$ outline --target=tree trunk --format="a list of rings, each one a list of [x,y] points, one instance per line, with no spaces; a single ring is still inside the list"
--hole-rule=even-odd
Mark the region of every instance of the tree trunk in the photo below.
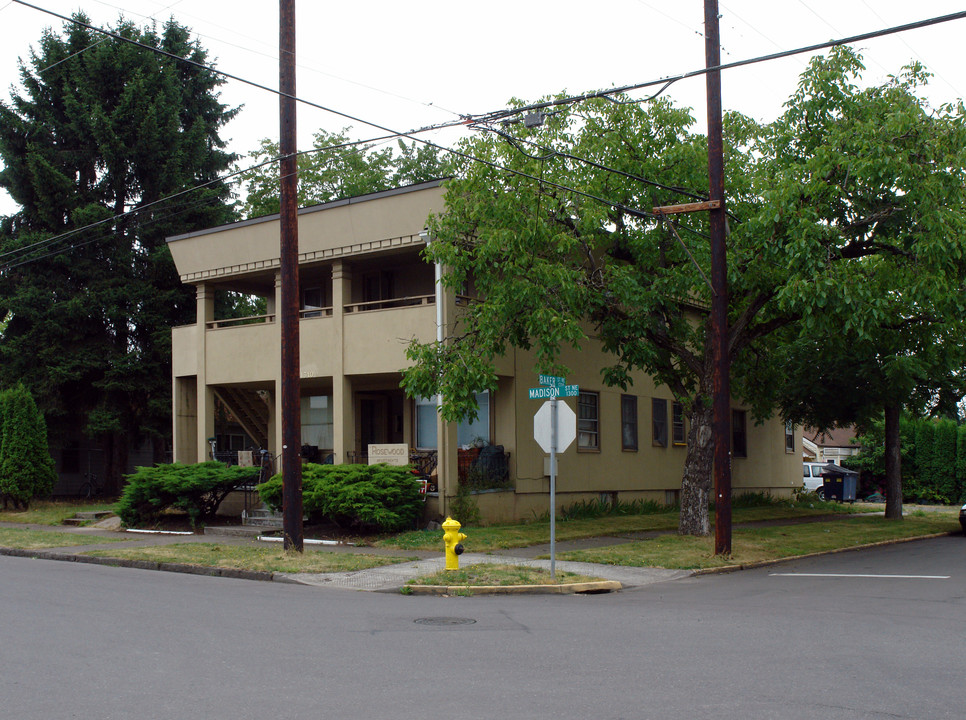
[[[900,406],[893,404],[889,404],[884,407],[885,423],[885,480],[886,502],[885,517],[889,519],[902,520],[901,453],[899,420],[900,416]]]
[[[690,426],[688,447],[681,486],[679,530],[680,534],[705,536],[710,534],[710,524],[708,510],[708,501],[711,489],[713,472],[714,448],[712,426],[713,408],[699,396],[695,399],[689,418]]]
[[[166,443],[164,438],[158,437],[152,437],[152,460],[154,464],[168,463],[170,461]]]
[[[120,432],[114,432],[106,435],[105,449],[104,492],[109,495],[116,495],[120,493],[122,482],[122,476],[126,472],[128,459],[128,445],[127,436]]]

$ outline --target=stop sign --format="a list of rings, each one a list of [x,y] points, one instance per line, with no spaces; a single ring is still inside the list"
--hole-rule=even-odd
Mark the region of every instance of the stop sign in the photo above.
[[[567,449],[576,437],[576,414],[565,402],[557,401],[557,433],[556,452],[560,453]],[[545,453],[550,453],[552,440],[551,435],[552,431],[551,424],[552,420],[551,413],[553,402],[548,400],[540,408],[534,416],[534,438]]]

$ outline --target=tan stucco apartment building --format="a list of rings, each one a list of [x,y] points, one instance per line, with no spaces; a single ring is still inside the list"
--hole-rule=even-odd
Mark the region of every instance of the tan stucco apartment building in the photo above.
[[[437,289],[434,266],[422,260],[427,216],[444,211],[441,182],[430,182],[302,209],[299,215],[301,414],[303,443],[335,463],[364,461],[370,444],[405,444],[422,460],[433,459],[439,492],[429,497],[429,515],[445,514],[476,445],[501,445],[509,472],[507,489],[478,493],[477,502],[487,520],[530,518],[548,511],[548,458],[533,439],[533,416],[544,401],[529,399],[528,388],[538,385],[530,354],[511,350],[497,363],[498,386],[495,393],[480,395],[481,415],[474,423],[444,423],[438,419],[434,399],[411,399],[400,388],[400,370],[408,365],[404,350],[413,338],[429,343],[437,337],[437,297],[444,329],[452,329],[467,298]],[[279,295],[279,220],[277,214],[170,238],[169,246],[182,281],[197,287],[197,322],[173,329],[174,459],[179,462],[199,462],[209,458],[209,438],[223,436],[226,415],[242,427],[252,443],[280,452],[280,325],[275,312]],[[678,498],[688,433],[681,411],[666,387],[657,387],[641,373],[627,391],[602,385],[600,370],[608,361],[601,353],[567,353],[563,360],[572,371],[566,382],[580,386],[580,396],[565,400],[579,417],[577,439],[558,459],[557,508],[582,500],[640,498],[671,503]],[[757,426],[747,412],[736,406],[733,412],[733,482],[735,493],[758,491],[787,494],[801,485],[801,433],[775,419]],[[257,295],[268,301],[265,315],[231,320],[215,317],[216,298],[222,291]]]

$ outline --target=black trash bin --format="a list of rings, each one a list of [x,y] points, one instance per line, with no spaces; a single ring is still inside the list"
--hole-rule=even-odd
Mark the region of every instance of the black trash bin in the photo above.
[[[841,502],[854,502],[856,497],[858,473],[829,463],[830,464],[822,469],[824,496],[826,500],[837,500]]]

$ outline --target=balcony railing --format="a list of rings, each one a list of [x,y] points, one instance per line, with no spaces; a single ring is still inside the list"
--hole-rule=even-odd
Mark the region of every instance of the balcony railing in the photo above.
[[[420,296],[414,296],[348,304],[344,306],[345,313],[362,312],[423,305],[430,305],[435,303],[435,295],[422,295]]]
[[[431,305],[435,304],[435,295],[420,295],[365,302],[346,304],[343,311],[348,314],[407,307]],[[206,329],[220,329],[255,324],[270,324],[276,322],[276,313],[262,315],[223,319],[206,322]],[[333,316],[333,307],[303,308],[299,313],[300,319],[307,319]],[[466,306],[479,301],[477,299],[462,295],[457,295],[455,301],[457,306]]]
[[[333,307],[320,307],[316,308],[314,307],[300,310],[299,317],[303,319],[325,317],[331,317],[333,314]]]
[[[206,329],[218,329],[230,327],[235,327],[243,325],[273,323],[275,322],[275,314],[267,314],[265,315],[251,316],[210,321],[206,323]]]

